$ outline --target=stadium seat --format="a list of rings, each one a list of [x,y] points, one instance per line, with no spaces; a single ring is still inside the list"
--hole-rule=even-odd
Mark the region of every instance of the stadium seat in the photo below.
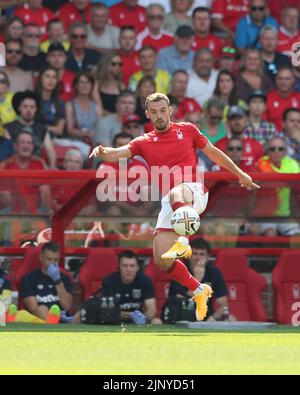
[[[279,260],[272,272],[272,280],[275,296],[275,319],[278,324],[292,324],[292,316],[295,314],[297,306],[299,310],[300,298],[300,251],[284,251],[280,256]],[[292,309],[294,304],[294,310]]]
[[[230,313],[236,317],[240,321],[267,321],[266,313],[261,301],[261,293],[266,285],[266,281],[264,277],[249,267],[246,256],[241,252],[234,250],[222,250],[218,255],[216,259],[215,265],[221,270],[228,288],[229,295],[228,296]]]
[[[154,260],[155,259],[151,258],[149,263],[145,270],[145,274],[152,278],[154,284],[154,288],[157,305],[157,316],[160,316],[162,308],[167,298],[171,279],[169,274],[166,273],[161,270],[155,265]]]
[[[116,254],[112,248],[90,248],[86,258],[85,262],[81,268],[79,275],[79,282],[81,287],[83,291],[83,299],[86,300],[92,295],[100,289],[101,283],[104,277],[116,271],[118,266],[117,262],[117,258]]]

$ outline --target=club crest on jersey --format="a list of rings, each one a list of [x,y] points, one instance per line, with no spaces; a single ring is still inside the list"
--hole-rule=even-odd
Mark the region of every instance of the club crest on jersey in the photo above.
[[[158,137],[153,137],[154,142],[156,142],[158,139]]]
[[[181,130],[180,129],[176,129],[177,137],[179,140],[183,139],[183,134]]]

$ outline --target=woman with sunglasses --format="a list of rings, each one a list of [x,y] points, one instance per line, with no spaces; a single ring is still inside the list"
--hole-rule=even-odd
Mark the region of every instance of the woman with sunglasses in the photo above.
[[[239,99],[236,90],[236,84],[234,75],[229,71],[225,70],[221,70],[218,76],[214,92],[214,96],[219,98],[225,104],[224,113],[224,121],[228,120],[227,119],[227,114],[230,107],[236,105],[243,108],[248,108],[244,100]]]
[[[273,83],[268,76],[264,74],[264,64],[262,58],[258,49],[250,48],[245,51],[240,70],[242,72],[237,76],[236,83],[236,89],[238,97],[246,102],[249,96],[256,90],[261,90],[267,93],[273,89]]]
[[[7,75],[4,71],[0,70],[0,117],[1,121],[0,128],[0,135],[3,136],[4,132],[4,126],[8,123],[14,121],[16,118],[16,114],[13,108],[12,103],[13,91],[12,93],[9,89],[9,81]]]
[[[122,76],[121,72],[122,62],[120,55],[115,52],[116,51],[112,51],[105,54],[101,59],[97,67],[95,75],[96,82],[93,91],[93,98],[98,105],[103,105],[104,115],[108,115],[112,113],[116,112],[116,104],[117,98],[121,92],[121,91],[125,89],[125,86],[122,81]]]

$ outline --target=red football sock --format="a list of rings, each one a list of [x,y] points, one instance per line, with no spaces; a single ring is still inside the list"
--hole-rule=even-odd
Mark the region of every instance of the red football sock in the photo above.
[[[186,287],[191,291],[193,291],[198,288],[200,284],[191,274],[188,270],[184,263],[179,260],[175,260],[172,266],[169,270],[168,272],[173,280],[177,281],[177,282]]]
[[[190,204],[185,202],[174,202],[171,206],[173,211],[175,211],[179,208],[181,207],[190,206]]]

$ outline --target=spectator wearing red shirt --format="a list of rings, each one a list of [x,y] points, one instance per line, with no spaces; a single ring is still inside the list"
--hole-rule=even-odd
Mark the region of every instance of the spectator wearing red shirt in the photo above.
[[[248,14],[249,12],[249,0],[213,0],[211,11],[212,12],[213,24],[214,28],[220,31],[225,34],[226,38],[230,39],[234,44],[235,40],[235,32],[237,24],[240,18]]]
[[[281,22],[281,16],[282,11],[285,7],[292,6],[297,7],[295,8],[300,9],[300,0],[275,0],[277,1],[268,0],[268,6],[271,17],[272,16],[280,22]]]
[[[42,0],[27,0],[25,5],[19,7],[15,10],[14,15],[19,17],[23,20],[25,24],[30,24],[32,23],[37,25],[40,27],[42,35],[45,37],[47,29],[47,25],[50,20],[54,18],[54,13],[47,8],[42,6]]]
[[[68,30],[70,25],[77,21],[80,21],[84,23],[90,23],[90,11],[91,5],[89,0],[73,0],[73,2],[69,2],[61,7],[58,11],[56,15],[64,24],[65,32],[69,31]]]
[[[177,110],[174,116],[174,121],[177,122],[181,120],[185,120],[186,114],[193,112],[201,112],[202,110],[199,104],[193,99],[186,96],[187,87],[189,78],[188,73],[184,70],[178,70],[173,73],[171,84],[171,88],[169,96],[175,99],[177,103]]]
[[[293,44],[300,41],[299,18],[299,8],[292,6],[290,6],[283,9],[281,15],[281,19],[282,23],[279,29],[278,39],[277,50],[283,54],[288,56],[292,56],[292,48]]]
[[[41,185],[40,182],[28,181],[17,178],[7,182],[7,186],[2,186],[1,197],[1,202],[5,201],[13,213],[27,213],[36,214],[43,208],[50,214],[52,211],[52,202],[50,189],[48,185]],[[45,170],[46,166],[42,159],[32,156],[35,148],[33,138],[31,133],[24,131],[17,135],[14,145],[16,154],[2,162],[0,166],[1,170]]]
[[[216,59],[220,58],[224,44],[221,38],[218,37],[211,33],[210,28],[211,30],[211,17],[209,9],[203,7],[199,7],[194,9],[192,16],[193,22],[193,26],[195,34],[192,49],[196,51],[203,47],[208,48],[213,54]]]
[[[300,108],[300,93],[294,91],[295,79],[293,72],[290,68],[284,67],[279,70],[275,80],[275,84],[276,88],[268,93],[267,98],[267,120],[275,124],[275,126],[278,131],[282,130],[283,124],[283,115],[285,111],[289,108]]]
[[[146,13],[146,9],[138,5],[138,0],[124,0],[117,4],[113,5],[110,9],[110,18],[112,25],[119,27],[126,26],[134,26],[137,32],[141,32],[147,26]]]
[[[173,45],[174,39],[173,35],[163,30],[163,26],[165,17],[165,12],[163,7],[159,4],[153,4],[146,8],[148,9],[146,11],[148,25],[143,31],[138,34],[137,38],[137,42],[136,49],[138,50],[147,45],[151,46],[158,51],[162,48]]]
[[[242,157],[243,163],[247,167],[255,165],[259,159],[263,156],[263,149],[260,143],[254,139],[245,137],[244,135],[247,124],[247,117],[244,109],[238,106],[234,106],[229,109],[228,115],[228,124],[230,131],[229,136],[224,138],[216,143],[216,147],[220,149],[224,152],[226,152],[228,142],[229,138],[234,137],[238,138],[243,141],[243,153]]]
[[[65,102],[72,100],[74,96],[74,91],[73,82],[76,74],[72,72],[65,69],[65,65],[67,60],[67,56],[64,48],[62,44],[58,43],[53,43],[55,44],[51,44],[48,50],[47,57],[46,59],[50,66],[54,68],[57,72],[59,77],[60,87],[60,99]]]
[[[120,49],[116,52],[121,56],[122,62],[122,80],[126,87],[128,86],[129,80],[132,75],[140,69],[139,59],[138,55],[138,51],[135,50],[137,39],[135,28],[132,26],[123,26],[120,30],[120,38],[119,36]]]

